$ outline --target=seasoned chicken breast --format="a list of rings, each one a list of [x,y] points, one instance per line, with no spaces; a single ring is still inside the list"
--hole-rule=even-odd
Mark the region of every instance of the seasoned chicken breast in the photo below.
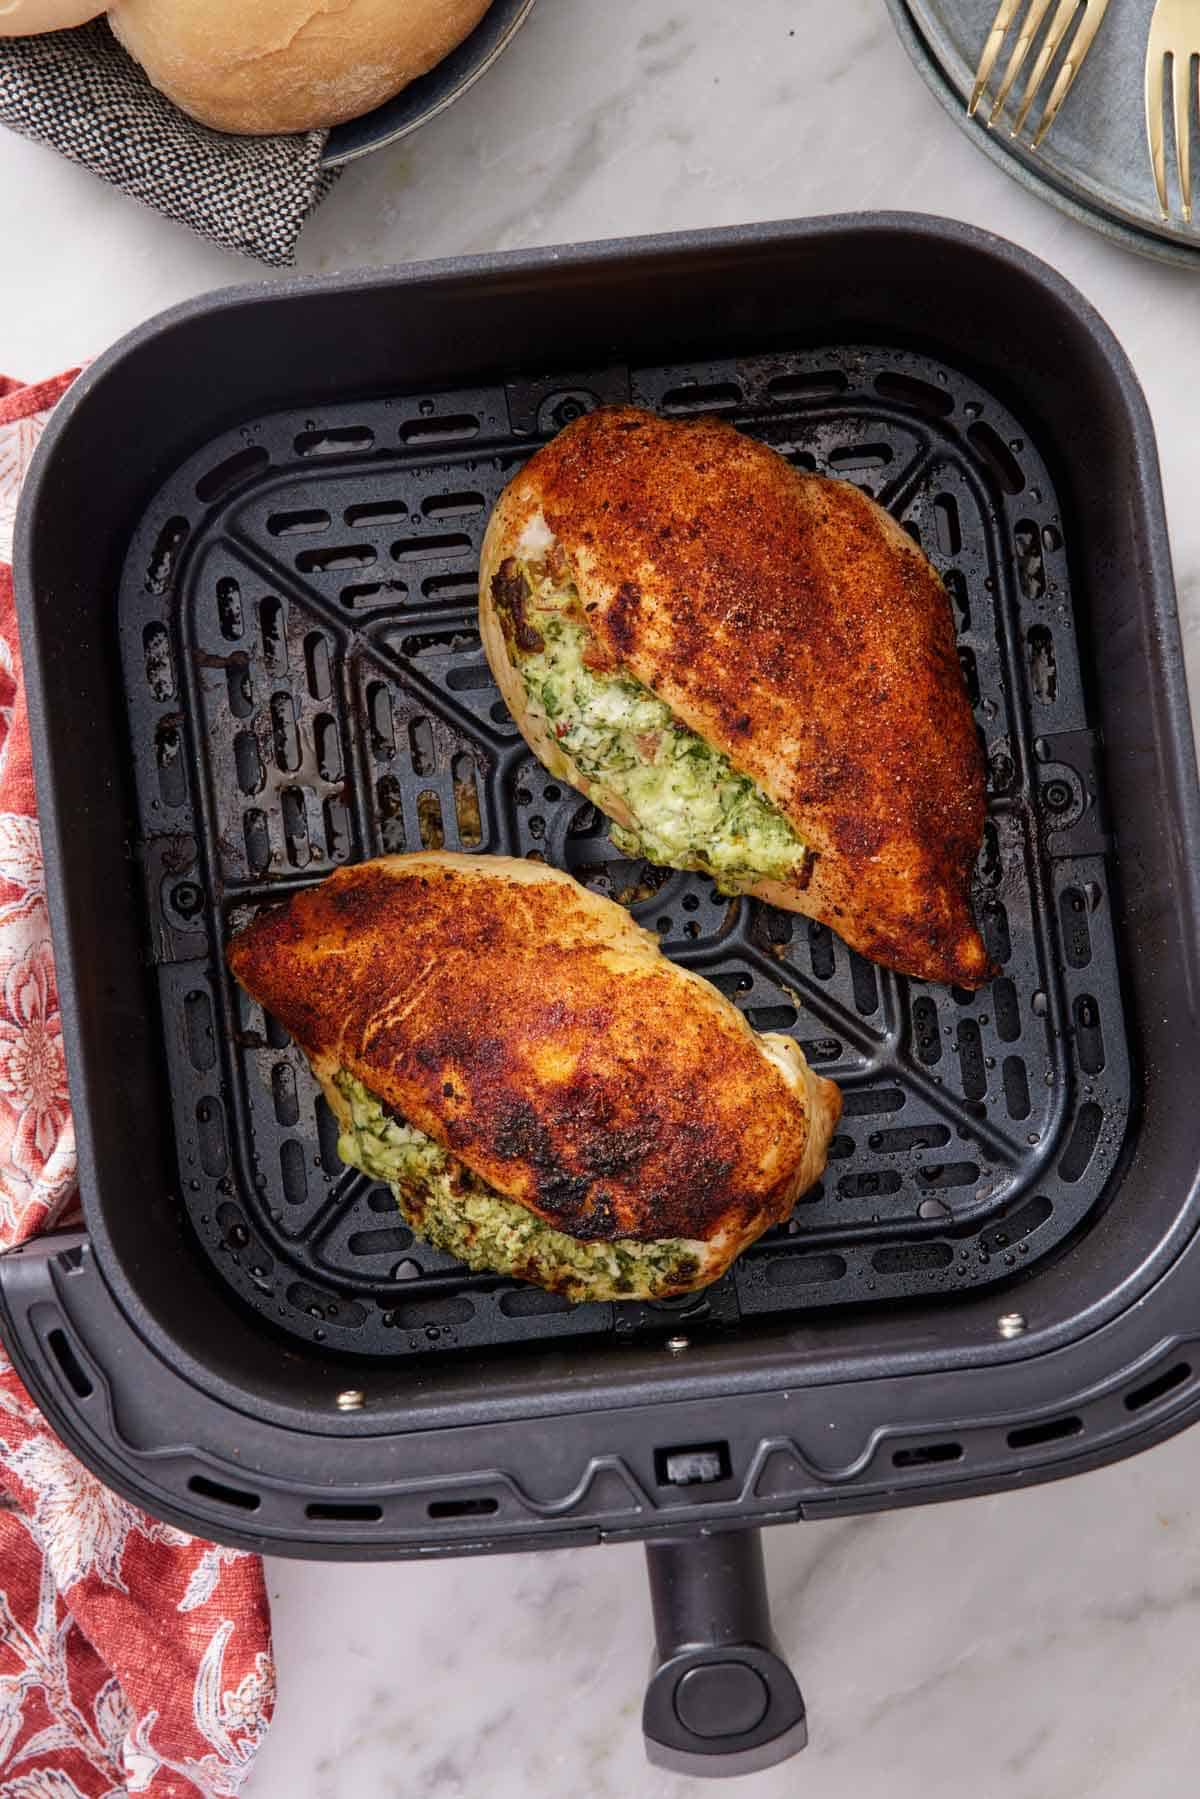
[[[534,455],[503,492],[487,528],[481,567],[481,631],[490,664],[515,721],[546,767],[587,794],[613,819],[617,844],[663,865],[709,871],[724,891],[743,891],[825,922],[859,952],[912,976],[974,987],[989,976],[989,960],[969,907],[969,884],[985,821],[984,763],[958,661],[949,598],[927,559],[888,513],[848,483],[796,472],[777,452],[712,418],[676,423],[624,406],[586,414]]]
[[[472,1265],[526,1279],[577,1299],[647,1298],[687,1292],[713,1281],[819,1177],[842,1103],[836,1086],[813,1074],[792,1039],[756,1033],[716,988],[661,956],[657,941],[619,906],[550,867],[514,859],[430,853],[388,857],[345,869],[258,916],[228,947],[231,971],[304,1049],[341,1126],[341,1157],[391,1185],[413,1230]]]

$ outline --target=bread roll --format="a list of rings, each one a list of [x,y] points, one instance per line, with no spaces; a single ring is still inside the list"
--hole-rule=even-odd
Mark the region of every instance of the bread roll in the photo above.
[[[109,11],[109,23],[120,42],[143,66],[151,82],[187,113],[213,128],[237,134],[289,133],[338,124],[379,106],[440,61],[475,28],[491,0],[239,0],[119,0]]]
[[[95,18],[105,10],[103,0],[0,0],[0,37],[35,35],[78,26]]]

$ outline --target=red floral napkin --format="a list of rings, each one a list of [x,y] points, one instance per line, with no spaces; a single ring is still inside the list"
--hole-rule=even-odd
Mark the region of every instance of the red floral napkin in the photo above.
[[[0,1354],[0,1799],[116,1799],[128,1793],[163,1799],[223,1799],[240,1791],[270,1721],[274,1698],[268,1603],[259,1558],[204,1543],[145,1515],[97,1481],[53,1435],[6,1360]],[[77,370],[32,387],[0,378],[0,1249],[18,1243],[68,1219],[76,1205],[74,1132],[69,1106],[9,559],[19,486],[49,412]]]

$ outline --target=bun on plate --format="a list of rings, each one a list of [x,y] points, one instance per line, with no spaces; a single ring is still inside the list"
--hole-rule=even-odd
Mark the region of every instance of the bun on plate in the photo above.
[[[35,35],[78,26],[99,16],[105,9],[104,0],[47,0],[0,0],[0,37]]]
[[[474,30],[491,0],[117,0],[108,13],[111,26],[122,45],[141,63],[152,83],[191,116],[215,128],[237,134],[287,133],[334,125],[374,109],[440,61]]]

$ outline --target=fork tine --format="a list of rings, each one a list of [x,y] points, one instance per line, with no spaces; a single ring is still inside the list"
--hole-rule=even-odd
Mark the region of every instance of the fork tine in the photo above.
[[[1039,148],[1079,71],[1103,20],[1109,0],[1094,0],[1094,4],[1088,5],[1057,76],[1042,114],[1032,145],[1033,149]]]
[[[1023,128],[1046,73],[1064,38],[1068,27],[1077,13],[1079,0],[1059,0],[1059,4],[1044,39],[1033,69],[1028,79],[1010,135],[1017,136]]]
[[[1191,133],[1190,81],[1192,56],[1190,51],[1177,50],[1172,55],[1173,114],[1180,197],[1184,222],[1190,223],[1192,214],[1190,141]]]
[[[1169,218],[1164,138],[1163,86],[1165,73],[1165,58],[1157,49],[1152,38],[1147,55],[1145,69],[1145,108],[1149,149],[1160,213],[1164,220]]]
[[[994,124],[1025,61],[1037,31],[1051,4],[1051,0],[1029,0],[1028,10],[1019,30],[1018,38],[1010,57],[988,120],[989,125]]]
[[[1022,0],[1000,0],[989,35],[986,41],[976,72],[974,84],[967,111],[969,116],[974,116],[1009,28]]]

